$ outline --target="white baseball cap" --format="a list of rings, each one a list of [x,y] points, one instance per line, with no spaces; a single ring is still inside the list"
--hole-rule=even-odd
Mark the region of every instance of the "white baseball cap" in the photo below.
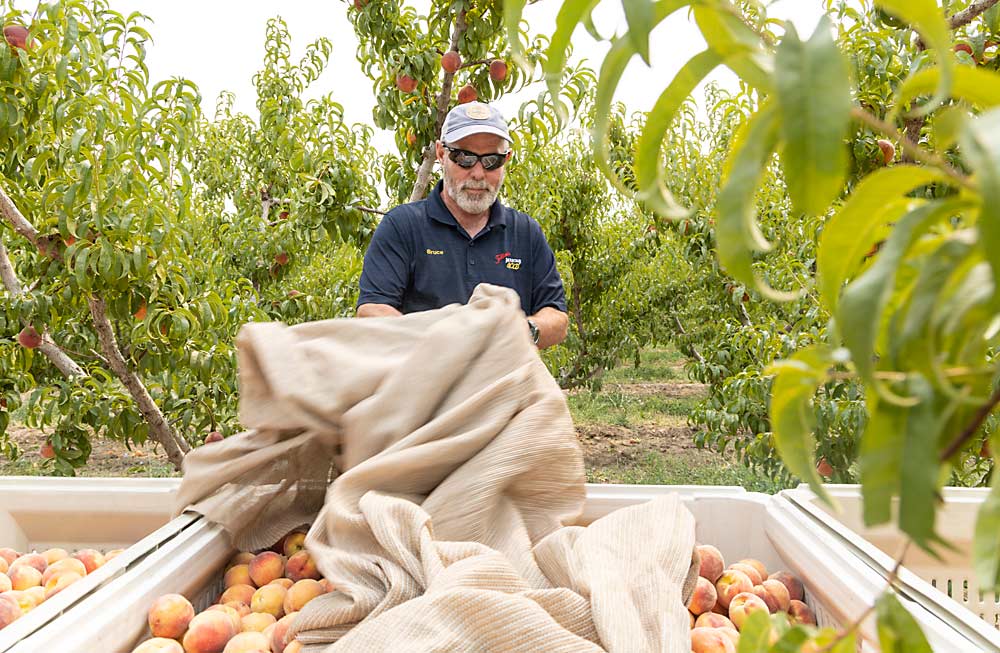
[[[452,143],[476,133],[487,133],[499,136],[507,141],[512,142],[507,123],[500,111],[491,105],[479,102],[468,102],[457,106],[450,110],[446,117],[442,127],[441,140],[446,143]]]

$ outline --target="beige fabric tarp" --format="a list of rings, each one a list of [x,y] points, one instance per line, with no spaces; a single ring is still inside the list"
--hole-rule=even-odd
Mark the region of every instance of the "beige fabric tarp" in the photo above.
[[[532,346],[515,292],[481,284],[467,304],[396,318],[322,321],[289,327],[274,323],[245,325],[239,337],[241,420],[252,430],[188,454],[178,502],[224,525],[242,550],[269,546],[291,528],[312,521],[306,546],[337,590],[311,601],[296,619],[293,631],[309,652],[588,651],[687,653],[690,649],[686,600],[695,579],[693,518],[677,499],[669,497],[618,511],[586,527],[574,526],[584,502],[583,460],[564,397]]]

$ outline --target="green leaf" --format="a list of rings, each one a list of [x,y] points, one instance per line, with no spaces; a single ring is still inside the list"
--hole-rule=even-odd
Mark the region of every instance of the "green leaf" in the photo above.
[[[887,592],[878,599],[876,606],[877,616],[877,627],[882,653],[934,653],[914,617],[902,606],[894,593]]]
[[[781,156],[789,193],[797,210],[811,214],[821,214],[841,192],[847,172],[847,151],[845,143],[850,124],[851,104],[851,88],[846,60],[832,39],[830,20],[824,15],[810,39],[805,42],[800,40],[793,26],[789,23],[785,35],[777,49],[775,64],[775,96],[780,114],[779,123],[783,146]]]
[[[664,183],[660,169],[660,158],[665,135],[681,106],[698,85],[722,60],[713,50],[706,50],[694,56],[683,66],[660,96],[653,108],[648,113],[643,130],[636,144],[635,171],[639,192],[639,197],[651,210],[670,218],[682,218],[689,214],[689,210],[677,203]]]
[[[893,497],[899,494],[902,452],[905,441],[906,409],[898,404],[882,401],[874,390],[869,390],[865,403],[869,417],[860,441],[859,465],[865,524],[870,526],[888,522],[892,517],[891,506]]]
[[[561,5],[556,20],[556,29],[552,36],[549,46],[546,52],[547,56],[542,68],[552,97],[558,97],[559,85],[566,67],[566,63],[571,37],[577,26],[592,10],[597,5],[599,0],[568,0]]]
[[[919,402],[907,411],[905,437],[902,455],[906,462],[900,469],[900,492],[899,527],[911,537],[916,544],[928,551],[931,542],[941,541],[934,533],[934,527],[939,486],[938,440],[943,425],[942,408],[935,400],[934,392],[929,382],[919,375],[912,375],[908,384],[907,392]]]
[[[816,446],[813,431],[817,420],[811,402],[819,385],[827,380],[827,371],[834,362],[832,353],[826,346],[814,345],[800,350],[790,359],[772,364],[764,373],[776,375],[772,385],[769,411],[776,448],[790,471],[801,479],[807,481],[814,492],[825,501],[830,501],[815,467],[814,458]]]
[[[773,58],[764,48],[760,36],[752,30],[732,11],[732,6],[727,3],[693,4],[692,11],[697,25],[708,46],[726,60],[726,64],[745,82],[764,94],[770,93],[773,86]]]
[[[769,287],[755,275],[752,266],[754,251],[767,252],[771,247],[760,231],[755,219],[755,193],[777,142],[778,132],[778,113],[773,102],[765,101],[737,134],[725,166],[728,171],[717,199],[718,218],[716,228],[718,259],[725,271],[736,280],[758,289],[764,296],[777,301],[784,301],[796,298],[796,293],[782,293]]]
[[[910,113],[915,117],[925,116],[943,103],[950,93],[954,69],[951,48],[951,31],[942,9],[936,0],[875,0],[875,5],[904,20],[915,28],[929,47],[936,52],[940,74],[935,94],[925,105]]]
[[[521,66],[526,66],[526,59],[524,55],[524,46],[521,40],[520,31],[520,25],[526,0],[505,0],[503,7],[503,18],[512,57],[517,64]]]
[[[755,611],[748,615],[741,628],[737,653],[758,653],[767,651],[769,644],[771,632],[771,624],[769,615],[767,611]]]
[[[975,172],[975,180],[980,190],[981,202],[979,218],[977,227],[980,235],[980,243],[993,269],[994,288],[1000,288],[1000,109],[993,109],[968,122],[960,140],[963,154]]]
[[[988,495],[979,509],[975,529],[973,547],[973,556],[975,572],[981,588],[992,591],[1000,585],[1000,474],[993,473],[992,486]]]
[[[874,230],[884,224],[886,215],[902,197],[906,193],[933,182],[947,182],[948,178],[941,172],[933,169],[907,165],[897,165],[874,173],[862,180],[844,204],[824,226],[817,252],[817,280],[821,300],[831,313],[836,314],[842,285],[861,262]]]
[[[1000,75],[982,68],[966,66],[957,66],[954,71],[954,80],[948,94],[951,98],[965,100],[984,109],[1000,105]],[[931,93],[941,85],[942,69],[935,67],[922,69],[907,79],[898,90],[894,102],[896,106],[905,106],[917,97]]]
[[[649,51],[649,33],[654,25],[653,18],[653,4],[648,0],[622,0],[625,17],[629,30],[628,34],[634,48],[646,64],[650,66]]]

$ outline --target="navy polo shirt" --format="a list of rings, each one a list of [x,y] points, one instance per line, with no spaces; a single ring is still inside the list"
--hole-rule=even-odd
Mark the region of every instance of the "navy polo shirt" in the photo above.
[[[525,315],[531,315],[548,306],[566,312],[565,293],[553,254],[538,223],[526,214],[504,206],[498,200],[493,203],[487,225],[472,239],[450,213],[441,196],[442,185],[440,181],[426,199],[398,206],[384,216],[374,234],[365,256],[360,282],[359,305],[370,303],[390,305],[405,314],[439,308],[452,303],[466,303],[477,285],[483,282],[511,288],[518,292]]]

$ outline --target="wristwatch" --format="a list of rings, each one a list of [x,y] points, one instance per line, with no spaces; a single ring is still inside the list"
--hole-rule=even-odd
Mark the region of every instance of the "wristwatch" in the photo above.
[[[532,339],[534,344],[538,344],[540,332],[538,328],[536,323],[531,319],[527,319],[527,321]]]

